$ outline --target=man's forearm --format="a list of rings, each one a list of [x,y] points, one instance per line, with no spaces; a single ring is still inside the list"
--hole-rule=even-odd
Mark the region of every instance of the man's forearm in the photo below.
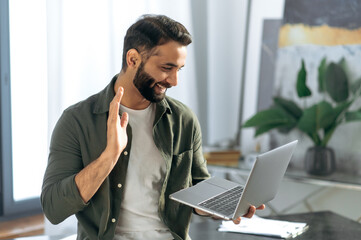
[[[79,172],[75,177],[75,182],[78,189],[81,197],[86,204],[91,198],[92,198],[106,178],[110,173],[115,165],[116,160],[112,159],[109,155],[104,152],[99,156],[99,158],[94,161]]]
[[[125,111],[120,118],[119,113],[119,106],[125,90],[121,87],[118,88],[115,95],[109,106],[109,114],[107,122],[107,146],[99,158],[80,171],[75,177],[75,182],[79,191],[80,195],[85,203],[91,199],[99,188],[105,179],[110,173],[115,165],[121,153],[126,146],[128,140],[126,131],[128,123],[128,115]]]

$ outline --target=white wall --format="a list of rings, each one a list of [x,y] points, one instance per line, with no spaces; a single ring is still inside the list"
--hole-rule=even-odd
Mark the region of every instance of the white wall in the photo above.
[[[235,138],[239,124],[239,116],[241,80],[241,73],[243,61],[246,17],[247,4],[247,0],[227,0],[225,1],[211,0],[208,3],[208,87],[207,91],[208,95],[208,143],[212,144]]]

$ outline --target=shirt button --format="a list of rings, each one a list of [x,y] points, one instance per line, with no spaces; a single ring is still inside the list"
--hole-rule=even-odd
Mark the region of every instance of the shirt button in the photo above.
[[[113,217],[111,221],[114,223],[116,222],[116,219],[114,218]]]
[[[124,155],[127,156],[128,154],[128,152],[126,151],[124,151]]]
[[[121,188],[122,186],[123,185],[119,183],[117,186],[119,187],[117,188]]]

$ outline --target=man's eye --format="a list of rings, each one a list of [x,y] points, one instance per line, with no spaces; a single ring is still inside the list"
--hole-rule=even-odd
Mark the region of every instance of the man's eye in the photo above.
[[[168,71],[172,70],[172,67],[162,67],[163,70]]]

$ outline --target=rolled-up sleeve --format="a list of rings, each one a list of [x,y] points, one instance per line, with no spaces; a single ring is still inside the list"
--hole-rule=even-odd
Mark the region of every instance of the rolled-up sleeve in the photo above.
[[[41,196],[41,202],[43,210],[46,216],[52,224],[57,224],[61,222],[71,215],[83,210],[88,205],[82,200],[75,182],[75,175],[84,167],[82,162],[80,146],[77,136],[77,127],[76,122],[69,113],[64,112],[55,127],[51,138],[50,149],[47,168],[45,172]]]

